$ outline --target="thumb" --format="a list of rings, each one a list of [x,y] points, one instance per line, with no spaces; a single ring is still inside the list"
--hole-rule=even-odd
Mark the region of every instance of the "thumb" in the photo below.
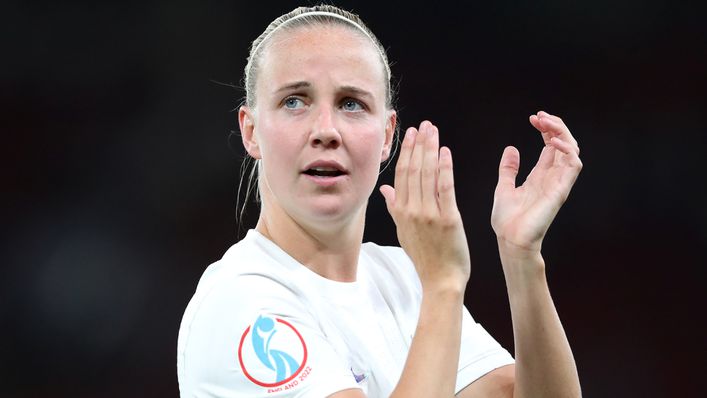
[[[394,206],[395,202],[396,195],[395,190],[392,186],[388,185],[382,185],[379,190],[385,199],[387,209],[392,215],[392,207]]]
[[[514,189],[516,186],[515,180],[518,173],[520,162],[520,155],[518,150],[512,146],[508,146],[504,150],[499,167],[499,173],[497,189]]]

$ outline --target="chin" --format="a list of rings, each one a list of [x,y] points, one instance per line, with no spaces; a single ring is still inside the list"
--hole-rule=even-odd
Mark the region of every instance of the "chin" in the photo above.
[[[339,198],[319,198],[314,200],[313,200],[307,205],[309,216],[318,222],[324,222],[333,223],[340,222],[355,218],[355,216],[361,212],[361,205],[357,205],[343,201]],[[365,201],[362,205],[365,206]]]

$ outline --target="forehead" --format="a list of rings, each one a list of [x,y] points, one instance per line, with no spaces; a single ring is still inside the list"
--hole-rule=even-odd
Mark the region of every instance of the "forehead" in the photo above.
[[[260,60],[260,77],[257,84],[266,88],[294,81],[315,81],[319,79],[334,79],[338,84],[357,85],[365,85],[367,89],[376,93],[385,91],[385,72],[380,55],[374,43],[355,28],[334,24],[329,25],[303,26],[282,29],[274,34],[267,45]]]

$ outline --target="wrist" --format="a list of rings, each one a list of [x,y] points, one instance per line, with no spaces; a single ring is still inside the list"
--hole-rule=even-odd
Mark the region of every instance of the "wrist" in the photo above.
[[[501,260],[508,293],[511,301],[515,298],[527,297],[528,294],[533,294],[533,292],[543,291],[547,289],[547,282],[545,270],[545,263],[539,252],[537,254],[520,256],[500,254]]]
[[[423,298],[431,299],[435,300],[456,301],[460,300],[463,301],[466,287],[466,281],[462,282],[458,280],[450,280],[446,281],[440,281],[433,283],[422,283],[422,292]]]
[[[497,238],[500,258],[507,283],[517,279],[521,280],[524,283],[531,283],[534,281],[544,280],[545,276],[545,263],[540,250],[540,244],[524,246],[519,245],[501,238]]]
[[[470,270],[469,261],[457,263],[453,262],[447,262],[425,263],[418,267],[416,266],[423,293],[428,294],[439,294],[447,296],[459,295],[463,296],[470,277]]]
[[[517,243],[500,236],[497,236],[497,242],[500,254],[504,257],[521,261],[532,261],[541,258],[542,239],[531,243],[521,244]]]

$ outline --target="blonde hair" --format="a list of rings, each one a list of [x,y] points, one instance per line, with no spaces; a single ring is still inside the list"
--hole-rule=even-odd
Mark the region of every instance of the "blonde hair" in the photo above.
[[[351,28],[367,37],[376,47],[380,55],[386,81],[386,107],[392,110],[393,95],[391,87],[391,71],[385,49],[373,33],[365,24],[358,15],[330,5],[321,5],[312,7],[299,7],[290,12],[283,15],[272,21],[261,35],[252,42],[247,64],[244,71],[244,77],[246,93],[246,104],[250,107],[254,107],[256,102],[255,93],[256,82],[259,69],[259,62],[269,39],[278,31],[289,30],[304,26],[329,25],[338,25]]]

